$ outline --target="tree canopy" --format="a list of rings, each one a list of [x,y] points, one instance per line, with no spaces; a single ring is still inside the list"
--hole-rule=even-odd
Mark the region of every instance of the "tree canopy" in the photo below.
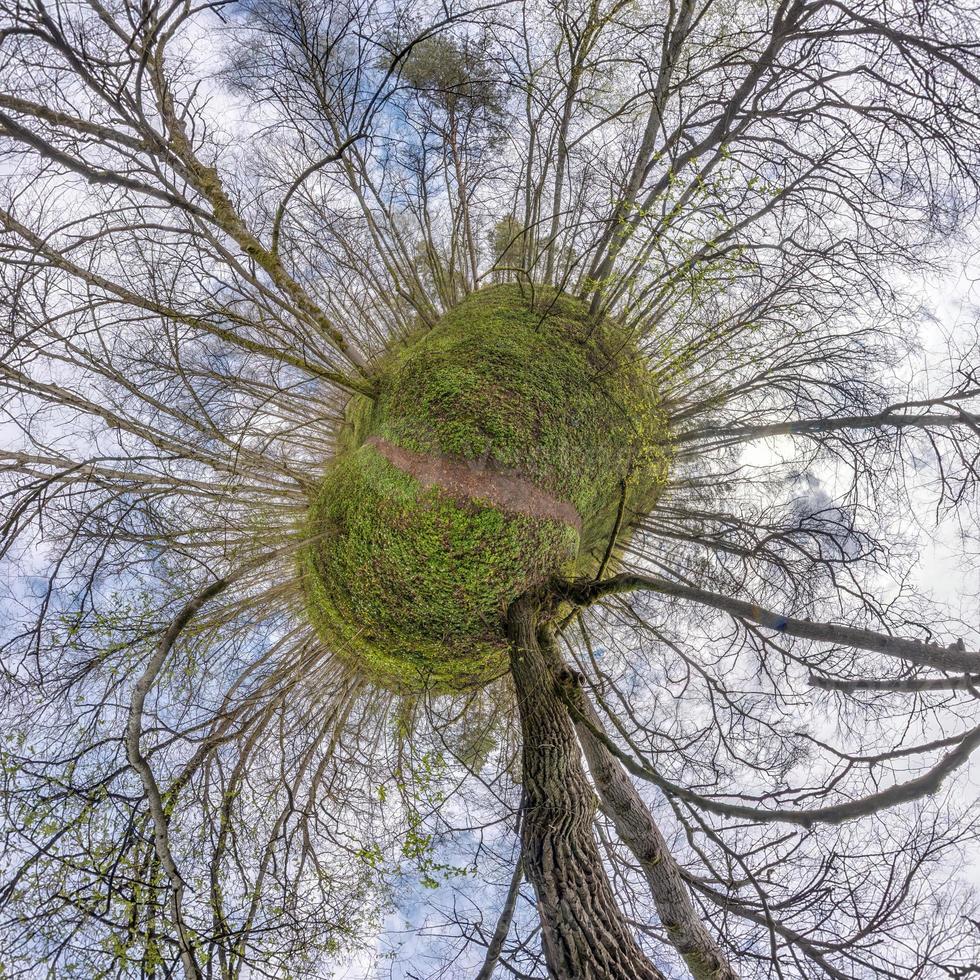
[[[255,0],[165,4],[149,0],[0,0],[0,651],[0,977],[328,978],[332,976],[634,978],[966,978],[980,971],[980,910],[964,873],[980,827],[966,776],[980,737],[980,622],[927,580],[922,557],[938,537],[953,541],[963,577],[976,573],[980,350],[975,317],[936,324],[922,295],[970,253],[980,187],[980,10],[951,0],[516,0],[379,3],[374,0]]]

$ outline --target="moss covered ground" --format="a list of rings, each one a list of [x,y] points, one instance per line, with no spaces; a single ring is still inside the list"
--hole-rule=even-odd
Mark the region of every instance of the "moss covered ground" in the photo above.
[[[556,575],[594,575],[607,549],[626,495],[622,537],[628,533],[629,516],[648,510],[666,477],[667,461],[661,448],[665,427],[640,354],[614,323],[592,324],[577,301],[537,289],[534,305],[518,286],[493,286],[473,294],[431,328],[389,352],[375,365],[376,398],[354,395],[347,409],[347,425],[309,511],[310,544],[303,552],[301,567],[310,618],[320,634],[339,654],[376,681],[398,690],[426,686],[455,689],[482,682],[506,669],[502,614],[514,597]],[[403,472],[365,440],[373,437],[410,451],[513,472],[556,499],[573,504],[582,526],[500,509],[477,494],[462,498]]]

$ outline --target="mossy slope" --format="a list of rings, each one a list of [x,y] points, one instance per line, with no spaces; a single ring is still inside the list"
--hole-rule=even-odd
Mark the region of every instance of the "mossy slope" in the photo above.
[[[312,542],[302,557],[303,580],[312,621],[325,640],[374,680],[400,689],[429,685],[453,689],[484,680],[505,669],[501,613],[518,594],[555,574],[590,574],[596,569],[612,533],[625,484],[629,513],[647,510],[663,482],[667,463],[658,447],[664,427],[639,354],[615,325],[591,326],[578,302],[538,291],[534,308],[517,286],[497,286],[474,294],[433,327],[387,355],[376,369],[378,397],[373,401],[356,395],[348,407],[349,425],[309,512]],[[364,442],[373,435],[408,450],[512,470],[557,499],[572,503],[582,519],[581,533],[562,521],[500,511],[484,499],[456,499],[438,487],[422,485]]]

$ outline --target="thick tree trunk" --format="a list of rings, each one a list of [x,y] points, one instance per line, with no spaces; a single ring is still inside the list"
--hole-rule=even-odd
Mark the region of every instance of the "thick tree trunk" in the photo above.
[[[583,769],[578,741],[566,705],[556,691],[555,681],[538,640],[538,607],[529,600],[518,600],[509,611],[508,626],[511,643],[511,664],[522,726],[525,805],[522,829],[523,857],[526,876],[535,890],[542,929],[542,942],[550,975],[558,980],[666,980],[643,954],[617,905],[593,835],[596,800]]]
[[[621,764],[587,726],[579,723],[576,730],[589,765],[589,772],[597,789],[605,811],[612,819],[620,839],[634,854],[646,878],[659,915],[671,943],[683,958],[694,980],[738,980],[738,975],[697,914],[680,868],[671,853],[652,815]],[[558,679],[575,710],[598,730],[602,730],[602,722],[575,674],[564,669]],[[557,657],[557,652],[545,651],[550,663]]]

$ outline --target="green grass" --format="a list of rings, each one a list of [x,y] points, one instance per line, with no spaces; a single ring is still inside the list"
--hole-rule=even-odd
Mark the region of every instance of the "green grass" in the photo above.
[[[309,532],[319,538],[303,552],[301,567],[311,621],[325,641],[375,681],[400,690],[430,686],[454,689],[486,680],[506,669],[502,614],[517,595],[557,574],[593,575],[609,542],[626,481],[628,515],[647,510],[665,479],[668,462],[657,447],[666,429],[640,355],[614,324],[591,326],[576,301],[539,291],[533,311],[516,286],[497,286],[473,294],[432,328],[387,354],[376,367],[377,399],[354,395],[347,409],[348,424],[309,511]],[[583,520],[582,535],[561,522],[505,513],[481,501],[458,502],[436,488],[424,488],[363,442],[372,434],[415,452],[444,454],[464,460],[488,460],[519,471],[540,488],[574,505]]]

